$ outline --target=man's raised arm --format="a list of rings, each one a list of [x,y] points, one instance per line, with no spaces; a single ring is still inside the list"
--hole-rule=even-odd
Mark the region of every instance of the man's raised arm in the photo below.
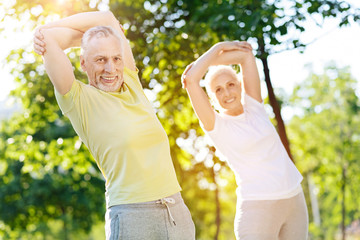
[[[67,28],[59,28],[41,28],[37,30],[35,34],[34,45],[35,52],[43,55],[45,66],[46,71],[49,76],[51,81],[55,88],[59,93],[65,95],[71,88],[72,84],[75,79],[72,66],[70,61],[64,52],[65,49],[72,47],[79,46],[81,41],[82,32],[73,29]]]
[[[84,33],[89,29],[96,26],[109,26],[113,28],[117,32],[118,32],[121,38],[122,45],[124,46],[124,62],[125,66],[132,70],[136,69],[135,63],[131,49],[130,45],[119,22],[115,17],[111,11],[95,11],[93,12],[88,12],[80,13],[66,17],[62,19],[49,23],[44,26],[44,28],[48,28],[61,27],[70,28]]]

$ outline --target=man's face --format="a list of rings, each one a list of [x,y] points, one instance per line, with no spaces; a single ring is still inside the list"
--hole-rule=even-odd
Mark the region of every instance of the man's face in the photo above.
[[[87,44],[86,50],[81,58],[81,65],[84,71],[88,74],[89,84],[103,91],[108,92],[115,92],[119,91],[124,81],[123,76],[124,65],[123,58],[123,52],[121,43],[119,39],[112,35],[107,36],[109,37],[98,37],[94,36]]]

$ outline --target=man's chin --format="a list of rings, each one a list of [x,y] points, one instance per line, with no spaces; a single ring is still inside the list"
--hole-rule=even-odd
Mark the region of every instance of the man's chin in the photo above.
[[[98,86],[98,90],[99,89],[106,92],[119,92],[121,88],[122,84],[122,83],[120,84],[112,85],[108,86],[110,85],[101,84]]]

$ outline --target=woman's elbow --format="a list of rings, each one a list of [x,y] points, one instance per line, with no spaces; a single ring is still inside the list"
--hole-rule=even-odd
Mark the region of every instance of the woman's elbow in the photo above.
[[[185,75],[182,77],[182,82],[184,87],[185,85],[185,88],[190,85],[193,84],[194,80],[191,75],[189,76],[190,75]]]

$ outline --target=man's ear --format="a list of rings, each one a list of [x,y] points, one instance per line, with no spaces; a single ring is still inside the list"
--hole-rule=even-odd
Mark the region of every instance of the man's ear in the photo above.
[[[80,61],[81,67],[84,72],[86,72],[86,68],[85,59],[83,55],[80,56]]]

